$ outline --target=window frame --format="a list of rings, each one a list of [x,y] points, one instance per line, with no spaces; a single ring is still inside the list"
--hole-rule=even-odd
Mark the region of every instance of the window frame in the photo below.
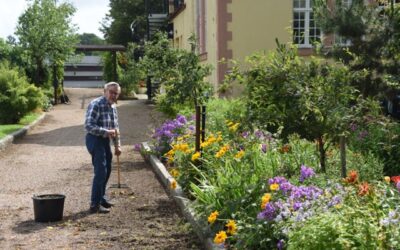
[[[322,33],[320,29],[315,24],[315,18],[311,19],[311,16],[313,12],[311,2],[312,4],[312,0],[297,0],[293,0],[292,5],[293,3],[293,23],[292,27],[293,31],[293,35],[292,39],[294,44],[295,44],[300,48],[311,48],[313,47],[313,43],[309,42],[312,40],[311,37],[315,38],[321,42],[322,40]],[[303,27],[301,26],[297,26],[300,28],[296,29],[295,28],[295,23],[296,21],[300,23],[304,20],[304,31],[303,36],[296,36],[295,30],[299,30]],[[296,12],[300,16],[302,12],[304,15],[304,19],[298,18],[300,19],[295,19]],[[316,35],[310,36],[310,32],[312,28],[315,32],[319,32],[319,34],[317,37]],[[305,5],[304,7],[296,7],[295,4],[296,1],[301,5],[302,1],[303,3],[304,1]],[[296,43],[296,38],[299,38],[299,40],[304,40],[304,43]],[[313,21],[314,23],[314,27],[310,27],[311,21]]]

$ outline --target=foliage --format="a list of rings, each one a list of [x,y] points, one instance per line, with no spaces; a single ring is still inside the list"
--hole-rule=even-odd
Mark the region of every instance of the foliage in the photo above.
[[[73,53],[73,47],[77,41],[75,33],[75,26],[71,24],[71,16],[75,13],[75,8],[69,3],[65,3],[57,4],[57,2],[52,0],[34,0],[28,6],[24,13],[19,17],[16,34],[23,49],[25,49],[28,55],[30,68],[29,75],[33,82],[39,85],[43,85],[48,79],[49,70],[46,67],[45,60],[48,60],[51,65],[63,69],[63,64],[67,57]]]
[[[388,176],[383,183],[382,173],[383,163],[372,154],[360,154],[351,147],[346,151],[349,176],[342,180],[337,178],[340,167],[340,156],[338,147],[334,144],[327,151],[327,174],[322,174],[317,171],[318,157],[315,151],[315,144],[294,134],[283,140],[279,138],[279,133],[274,134],[257,129],[250,131],[230,118],[242,116],[247,108],[238,100],[211,100],[208,104],[207,133],[201,145],[201,152],[194,152],[194,131],[187,126],[174,131],[174,122],[167,122],[157,131],[170,131],[163,152],[170,149],[164,156],[168,159],[168,169],[190,199],[202,226],[208,226],[207,236],[214,237],[215,244],[222,244],[231,249],[328,249],[334,248],[339,249],[357,248],[370,249],[389,249],[394,247],[399,239],[398,227],[400,212],[396,209],[400,198],[400,178],[393,176],[394,187]],[[189,108],[185,114],[190,117]],[[367,104],[364,108],[368,110]]]
[[[138,45],[133,43],[129,43],[127,51],[124,54],[124,58],[126,59],[126,63],[121,68],[121,75],[119,78],[119,82],[121,85],[122,93],[129,95],[133,90],[137,91],[139,82],[145,78],[145,75],[141,66],[140,63],[135,60],[135,54],[139,47]]]
[[[105,41],[101,38],[96,35],[97,34],[91,33],[83,33],[78,35],[79,44],[90,45],[101,45],[105,44]],[[102,53],[103,52],[95,51],[85,51],[84,54],[87,55],[101,55]]]
[[[117,63],[116,67],[117,71],[117,76],[114,75],[114,57],[112,52],[107,52],[109,53],[104,53],[102,58],[103,72],[103,80],[107,82],[114,81],[118,80],[122,75],[122,71],[120,63],[118,62],[122,61],[120,59],[124,56],[119,52],[116,53],[117,59]]]
[[[18,123],[20,119],[28,113],[38,108],[41,108],[44,98],[44,96],[41,90],[33,85],[29,84],[25,76],[16,68],[12,68],[6,63],[2,63],[0,66],[0,106],[2,107],[0,110],[0,124],[13,124]]]
[[[142,40],[146,37],[146,26],[147,28],[146,16],[145,1],[141,0],[110,0],[110,11],[103,20],[101,29],[107,42],[113,44],[119,44],[126,45],[130,42],[138,42]],[[149,13],[166,13],[166,6],[163,6],[163,1],[148,0]],[[134,30],[130,29],[132,24],[134,24]]]
[[[400,156],[400,139],[399,135],[400,131],[400,126],[398,122],[382,117],[379,119],[369,116],[365,116],[351,124],[350,129],[351,133],[349,139],[349,143],[353,150],[361,152],[364,156],[373,155],[379,158],[384,164],[384,173],[387,175],[396,175],[400,174],[400,166],[398,160]]]
[[[386,3],[386,7],[378,7],[376,3],[365,4],[365,1],[359,0],[353,0],[350,6],[346,6],[340,1],[336,1],[335,7],[331,8],[325,0],[315,0],[313,8],[317,21],[324,33],[333,33],[340,36],[344,40],[348,40],[348,46],[343,46],[339,45],[335,47],[331,54],[336,58],[348,64],[351,69],[363,76],[363,80],[352,81],[352,84],[365,96],[373,96],[385,94],[390,95],[390,92],[399,88],[399,77],[400,73],[399,68],[400,48],[399,44],[400,34],[400,7],[394,0],[384,1],[379,1]]]
[[[149,77],[154,81],[158,81],[162,87],[164,92],[157,97],[157,104],[160,109],[171,116],[175,116],[180,108],[187,105],[194,107],[194,106],[204,104],[212,93],[212,89],[210,84],[203,79],[210,74],[211,68],[209,65],[200,64],[199,58],[195,53],[184,50],[179,50],[172,47],[165,33],[157,33],[153,41],[145,43],[144,56],[141,62],[143,68]]]
[[[319,145],[321,169],[325,170],[325,162],[326,140],[336,141],[339,135],[344,135],[349,124],[358,109],[357,91],[348,84],[353,76],[345,66],[338,64],[330,64],[315,58],[307,60],[298,56],[296,47],[290,47],[277,43],[278,47],[277,51],[268,55],[256,53],[248,58],[249,67],[242,73],[237,66],[227,80],[236,80],[245,85],[249,126],[259,127],[274,132],[280,131],[284,139],[295,132],[303,138],[310,140],[318,140]]]

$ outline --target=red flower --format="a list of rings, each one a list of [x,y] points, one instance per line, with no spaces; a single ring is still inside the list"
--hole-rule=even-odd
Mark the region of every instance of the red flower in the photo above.
[[[351,170],[345,180],[345,182],[350,183],[354,183],[356,182],[358,178],[358,174],[357,171],[353,170]]]
[[[391,182],[392,180],[396,185],[399,181],[400,183],[400,176],[392,176],[391,178]]]

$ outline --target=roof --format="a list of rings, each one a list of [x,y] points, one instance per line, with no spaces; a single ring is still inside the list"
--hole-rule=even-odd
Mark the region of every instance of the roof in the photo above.
[[[88,45],[78,44],[75,47],[77,52],[78,51],[126,51],[126,50],[125,46],[121,45]]]

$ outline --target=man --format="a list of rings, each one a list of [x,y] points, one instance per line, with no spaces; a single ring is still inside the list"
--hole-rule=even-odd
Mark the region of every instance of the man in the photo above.
[[[110,140],[113,141],[115,148],[115,155],[119,156],[121,153],[121,148],[119,136],[118,114],[115,103],[116,103],[121,90],[119,84],[115,82],[110,82],[104,85],[104,95],[93,100],[90,103],[87,110],[85,119],[86,141],[86,146],[92,158],[92,163],[94,167],[94,175],[92,187],[90,210],[91,213],[110,213],[109,208],[114,205],[108,201],[105,197],[106,186],[111,173],[112,155],[110,144]]]

